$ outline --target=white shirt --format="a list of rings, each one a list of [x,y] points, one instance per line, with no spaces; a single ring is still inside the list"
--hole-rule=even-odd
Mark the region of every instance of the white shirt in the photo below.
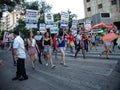
[[[25,59],[26,57],[25,48],[23,39],[19,36],[18,36],[14,39],[13,48],[16,48],[17,50],[17,56],[18,58],[22,58]]]
[[[37,35],[33,38],[35,38],[35,40],[41,40],[42,36],[43,35]]]
[[[76,37],[76,39],[77,45],[79,43],[81,39],[81,35],[79,33]]]

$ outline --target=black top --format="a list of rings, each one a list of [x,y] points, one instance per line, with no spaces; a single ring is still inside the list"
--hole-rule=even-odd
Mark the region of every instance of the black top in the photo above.
[[[50,45],[50,39],[46,40],[44,38],[44,45]]]

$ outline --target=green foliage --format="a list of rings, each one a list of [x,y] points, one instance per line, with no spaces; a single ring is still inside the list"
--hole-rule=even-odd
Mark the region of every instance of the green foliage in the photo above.
[[[55,14],[53,15],[54,21],[55,22],[60,21],[61,20],[61,16],[60,13]]]
[[[72,24],[72,22],[73,18],[77,18],[77,15],[75,14],[71,14],[73,13],[69,10],[68,9],[69,17],[69,28],[71,28]]]

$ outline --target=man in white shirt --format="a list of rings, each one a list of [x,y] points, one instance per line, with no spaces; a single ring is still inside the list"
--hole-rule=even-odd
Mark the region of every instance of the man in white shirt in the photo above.
[[[17,68],[16,77],[15,77],[11,80],[15,80],[19,79],[20,81],[27,80],[28,79],[28,75],[27,77],[25,67],[25,62],[26,56],[24,43],[23,39],[19,36],[19,31],[15,30],[14,33],[14,37],[15,37],[13,45],[13,55],[17,63]]]

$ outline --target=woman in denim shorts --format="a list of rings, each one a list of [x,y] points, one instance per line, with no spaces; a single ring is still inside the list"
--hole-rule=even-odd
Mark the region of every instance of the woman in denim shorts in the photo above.
[[[59,45],[58,46],[62,55],[61,58],[61,63],[59,64],[66,66],[67,66],[65,62],[65,41],[64,32],[62,31],[60,31],[58,41],[59,41]]]
[[[48,55],[49,55],[51,66],[52,69],[56,67],[55,66],[53,63],[52,56],[52,49],[51,51],[52,43],[52,38],[50,37],[50,33],[48,32],[47,31],[44,35],[42,42],[42,44],[44,48],[44,53],[46,62],[46,66],[48,66]]]

